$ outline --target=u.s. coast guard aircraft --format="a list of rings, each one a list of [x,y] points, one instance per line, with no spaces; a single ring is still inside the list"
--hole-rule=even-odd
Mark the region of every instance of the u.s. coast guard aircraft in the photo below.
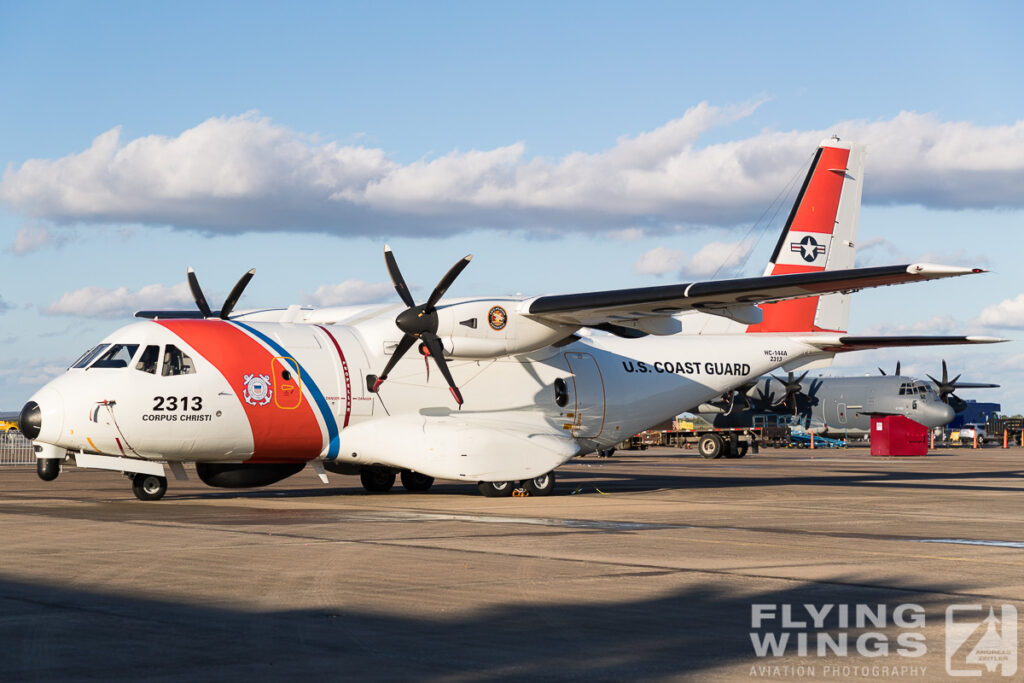
[[[389,491],[398,473],[406,490],[428,490],[435,477],[477,483],[484,496],[506,496],[520,485],[535,496],[552,492],[555,468],[576,455],[603,448],[769,372],[827,364],[835,353],[878,347],[999,341],[974,337],[859,337],[846,334],[849,293],[864,288],[908,283],[982,272],[976,269],[920,264],[852,269],[861,192],[864,147],[832,139],[819,147],[763,277],[549,296],[442,298],[472,257],[456,262],[423,304],[414,302],[391,250],[385,247],[386,266],[403,304],[317,309],[294,308],[233,313],[252,271],[243,276],[219,311],[211,310],[190,268],[188,278],[199,312],[139,312],[147,320],[118,329],[35,394],[20,413],[21,430],[36,443],[39,476],[53,480],[64,461],[130,474],[135,495],[146,501],[163,497],[167,487],[165,464],[179,479],[187,476],[182,464],[192,462],[200,479],[211,486],[242,487],[270,485],[311,465],[326,483],[326,472],[357,474],[370,492]],[[589,327],[608,334],[581,336]]]

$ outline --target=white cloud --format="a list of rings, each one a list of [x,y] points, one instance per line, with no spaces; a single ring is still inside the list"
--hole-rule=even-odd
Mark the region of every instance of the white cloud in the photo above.
[[[975,320],[978,324],[991,327],[1005,328],[1024,329],[1024,292],[1014,298],[1007,299],[983,309]]]
[[[681,267],[686,255],[684,251],[672,249],[663,246],[659,246],[644,253],[632,266],[633,272],[643,275],[660,275],[678,271]]]
[[[379,302],[388,298],[395,293],[394,285],[386,283],[369,283],[359,280],[350,279],[338,284],[322,285],[314,292],[304,297],[305,303],[318,307],[338,306],[371,303]]]
[[[45,308],[44,313],[48,315],[67,315],[104,318],[128,317],[138,310],[192,308],[194,303],[186,282],[169,287],[159,284],[147,285],[134,292],[123,286],[114,290],[89,286],[63,294],[59,299]]]
[[[33,159],[7,169],[0,184],[0,200],[13,210],[54,222],[137,223],[228,232],[281,229],[331,232],[344,235],[443,234],[478,228],[545,230],[555,229],[626,230],[639,224],[655,230],[678,224],[731,225],[754,220],[777,192],[808,160],[818,142],[833,132],[870,144],[864,196],[866,202],[916,204],[934,207],[1024,207],[1024,120],[1000,127],[941,121],[930,115],[904,112],[889,120],[840,122],[821,130],[761,133],[748,139],[700,146],[701,136],[715,127],[751,115],[758,103],[718,108],[702,102],[653,131],[619,138],[611,148],[597,153],[574,152],[558,160],[527,156],[523,141],[490,150],[453,151],[440,157],[400,165],[379,148],[319,141],[253,114],[207,120],[175,137],[152,135],[124,141],[119,127],[102,133],[87,150],[53,160]]]
[[[60,247],[72,240],[74,236],[66,231],[55,230],[45,225],[27,225],[20,228],[16,231],[14,241],[4,250],[8,253],[19,255],[50,247]]]
[[[27,385],[40,386],[66,371],[68,366],[49,359],[38,359],[22,360],[7,361],[4,366],[0,367],[0,380],[7,382],[12,382],[19,385]]]
[[[642,255],[632,266],[633,272],[643,275],[660,275],[676,272],[682,277],[712,277],[723,274],[744,262],[752,249],[752,243],[748,241],[733,243],[715,241],[705,245],[695,253],[658,246]]]

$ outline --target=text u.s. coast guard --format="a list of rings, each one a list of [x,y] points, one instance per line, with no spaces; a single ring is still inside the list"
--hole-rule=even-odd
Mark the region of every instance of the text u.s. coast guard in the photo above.
[[[640,361],[622,361],[623,369],[629,373],[667,373],[687,375],[731,375],[742,376],[749,375],[752,367],[747,363],[676,361],[656,361],[652,363]]]

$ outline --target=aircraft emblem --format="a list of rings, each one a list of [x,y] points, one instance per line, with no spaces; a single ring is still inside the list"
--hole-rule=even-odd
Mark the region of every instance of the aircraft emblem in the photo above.
[[[267,375],[246,374],[243,379],[245,386],[243,397],[247,403],[251,405],[264,406],[269,404],[273,393],[269,383],[271,378]]]
[[[798,242],[791,243],[791,252],[800,252],[801,256],[806,262],[814,262],[819,254],[824,254],[826,250],[825,245],[817,243],[813,236],[808,235]]]
[[[497,331],[503,329],[507,323],[507,313],[501,306],[496,306],[491,308],[488,314],[488,322],[491,328]]]

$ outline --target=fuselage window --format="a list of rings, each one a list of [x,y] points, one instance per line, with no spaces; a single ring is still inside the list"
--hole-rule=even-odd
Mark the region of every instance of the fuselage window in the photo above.
[[[94,363],[89,368],[127,368],[139,347],[139,344],[114,344]]]
[[[161,374],[164,376],[171,376],[195,374],[195,367],[191,358],[173,345],[167,345],[165,349]]]
[[[155,375],[159,361],[160,356],[159,351],[159,346],[154,345],[150,345],[145,348],[135,366],[137,370]]]
[[[76,362],[72,364],[71,368],[84,368],[96,358],[103,350],[107,348],[108,344],[99,344],[83,354]]]

